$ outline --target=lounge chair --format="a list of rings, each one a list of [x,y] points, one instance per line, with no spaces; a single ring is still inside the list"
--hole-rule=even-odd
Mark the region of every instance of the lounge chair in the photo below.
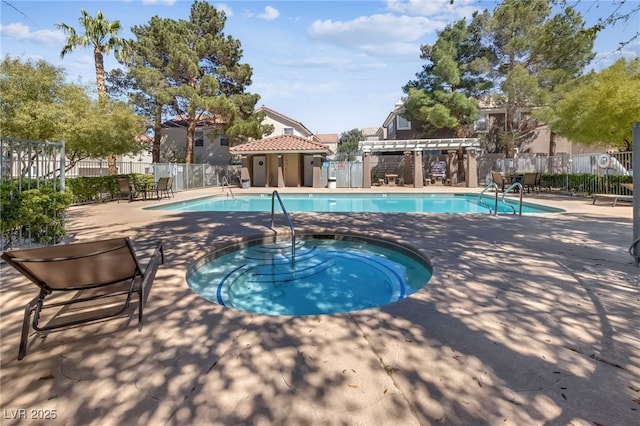
[[[604,201],[611,202],[613,207],[617,206],[618,201],[624,201],[633,202],[633,195],[607,194],[593,194],[593,200],[592,204],[596,205],[597,201]],[[633,191],[633,183],[621,183],[622,186],[630,191]]]
[[[138,329],[142,329],[143,319],[143,309],[159,264],[164,263],[162,241],[153,242],[148,249],[147,265],[143,267],[131,241],[128,237],[111,239],[27,249],[5,251],[0,257],[39,287],[39,294],[27,304],[23,321],[21,339],[18,356],[19,361],[26,355],[30,320],[33,313],[33,329],[40,332],[75,326],[122,315],[129,307],[133,294],[138,294]]]

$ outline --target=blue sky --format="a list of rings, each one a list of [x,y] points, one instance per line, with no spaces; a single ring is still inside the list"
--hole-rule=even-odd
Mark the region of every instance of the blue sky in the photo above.
[[[433,44],[438,30],[463,17],[470,17],[474,10],[495,7],[494,1],[456,0],[451,6],[448,0],[326,1],[237,1],[209,2],[225,11],[228,17],[224,32],[241,41],[244,54],[242,61],[253,67],[253,83],[247,90],[262,97],[256,106],[265,105],[299,121],[314,133],[339,133],[355,128],[380,126],[403,94],[401,87],[412,79],[425,63],[419,57],[421,44]],[[192,1],[172,0],[114,1],[48,1],[0,0],[0,54],[41,59],[66,70],[69,79],[93,84],[95,76],[92,52],[90,48],[77,50],[61,59],[59,55],[65,41],[65,35],[54,27],[58,23],[65,23],[81,31],[78,22],[81,7],[94,17],[100,9],[110,21],[119,20],[123,28],[122,37],[131,38],[130,26],[147,24],[153,15],[176,19],[187,19]],[[625,46],[622,51],[616,51],[619,43],[629,40],[640,28],[640,12],[632,20],[602,32],[596,41],[595,50],[598,54],[592,65],[596,69],[606,67],[622,56],[640,57],[640,40]],[[610,1],[594,1],[582,0],[578,7],[589,24],[595,23],[599,17],[607,16],[616,5]],[[105,59],[105,67],[108,71],[120,65],[110,56]],[[629,0],[624,8],[629,9],[638,5],[638,0]]]

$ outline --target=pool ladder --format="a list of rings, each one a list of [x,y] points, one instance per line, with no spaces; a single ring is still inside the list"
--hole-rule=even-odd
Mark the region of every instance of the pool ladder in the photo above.
[[[498,207],[498,193],[499,191],[498,186],[495,182],[491,182],[482,190],[479,196],[478,203],[483,206],[489,208],[489,214],[497,215]],[[519,182],[515,182],[507,188],[503,193],[501,199],[502,203],[508,206],[512,209],[514,215],[516,214],[516,210],[511,204],[506,202],[505,199],[506,194],[512,190],[518,188],[519,190],[519,206],[518,215],[522,216],[523,196],[523,185]],[[495,198],[494,209],[492,209],[490,205],[484,202],[482,198],[485,192],[489,190],[490,188],[494,188],[495,192]]]
[[[235,199],[235,197],[232,191],[231,186],[226,176],[223,176],[222,179],[222,184],[221,184],[223,193],[227,187],[229,189],[229,193],[227,194],[227,198],[231,193],[231,198],[234,199]]]
[[[287,211],[277,190],[274,190],[272,194],[271,223],[271,229],[275,229],[274,228],[275,201],[276,197],[284,214],[284,216],[288,223],[290,229],[291,235],[291,267],[293,268],[295,265],[295,244],[296,240],[295,231],[292,221],[291,221]]]

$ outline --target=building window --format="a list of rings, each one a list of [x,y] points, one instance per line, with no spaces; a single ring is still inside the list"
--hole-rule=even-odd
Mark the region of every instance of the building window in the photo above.
[[[477,132],[487,132],[488,130],[488,118],[486,115],[482,115],[479,119],[474,122],[474,130]]]
[[[293,128],[284,128],[283,130],[283,134],[286,135],[293,135]]]
[[[195,147],[202,147],[204,146],[204,142],[203,131],[195,131],[195,141],[194,143]]]
[[[225,137],[220,137],[220,146],[229,146],[229,140]]]
[[[411,128],[411,122],[405,118],[401,116],[397,116],[397,129],[400,130],[410,130]]]

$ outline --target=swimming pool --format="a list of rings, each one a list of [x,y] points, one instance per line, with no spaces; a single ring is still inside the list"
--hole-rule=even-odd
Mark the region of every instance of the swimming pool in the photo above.
[[[489,209],[479,203],[477,194],[355,194],[280,194],[286,209],[290,212],[358,212],[391,213],[489,213]],[[172,203],[160,206],[149,207],[149,209],[156,209],[172,211],[231,211],[254,212],[270,212],[272,207],[271,194],[237,196],[233,198],[225,198],[216,196],[181,202]],[[532,203],[523,202],[523,213],[547,213],[562,212],[563,210]],[[517,201],[511,199],[508,205],[500,202],[498,208],[498,213],[513,213],[511,206],[517,207]],[[493,206],[495,201],[493,195],[486,195],[483,199],[484,203]],[[280,207],[277,202],[275,207],[278,212]]]

